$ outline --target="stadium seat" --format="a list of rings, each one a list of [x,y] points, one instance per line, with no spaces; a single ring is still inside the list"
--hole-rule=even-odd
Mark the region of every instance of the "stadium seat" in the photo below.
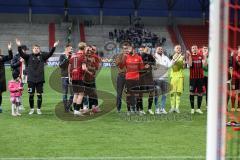
[[[208,34],[209,32],[208,25],[203,26],[201,25],[180,25],[179,27],[178,25],[179,31],[180,33],[187,49],[190,49],[193,44],[194,46],[194,44],[200,47],[204,46],[208,46]]]

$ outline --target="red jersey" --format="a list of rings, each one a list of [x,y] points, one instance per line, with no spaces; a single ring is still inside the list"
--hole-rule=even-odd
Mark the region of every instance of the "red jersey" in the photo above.
[[[200,79],[198,78],[202,78],[204,77],[203,70],[203,66],[202,68],[203,64],[202,63],[203,57],[204,56],[198,53],[197,55],[191,55],[192,59],[192,66],[190,68],[190,79],[194,79],[196,78]]]
[[[74,54],[69,61],[69,64],[71,64],[70,72],[70,76],[72,79],[73,80],[83,80],[84,72],[82,68],[82,64],[86,62],[85,61],[84,52],[79,52],[75,54]]]
[[[236,80],[239,79],[240,79],[240,56],[237,56],[237,53],[235,53],[232,58],[232,65],[233,69],[232,76],[232,84],[236,85],[235,84]]]
[[[125,67],[126,68],[126,72],[125,76],[127,80],[139,80],[140,74],[139,75],[140,69],[141,71],[144,67],[144,66],[143,62],[142,57],[137,54],[133,54],[133,55],[128,54],[124,57],[123,63],[124,64],[120,65],[120,69],[121,68]]]
[[[96,75],[96,71],[99,69],[101,60],[100,60],[99,56],[95,55],[97,54],[93,54],[89,56],[85,56],[85,60],[87,68],[92,74],[90,74],[87,72],[85,72],[84,76],[84,80],[86,81],[90,81],[94,80]]]

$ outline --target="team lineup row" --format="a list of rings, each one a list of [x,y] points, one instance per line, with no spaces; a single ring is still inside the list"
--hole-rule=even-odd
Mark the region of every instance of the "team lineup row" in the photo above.
[[[147,47],[140,47],[138,52],[128,43],[122,45],[122,52],[115,57],[115,62],[118,69],[117,82],[117,94],[116,103],[117,111],[121,113],[122,99],[122,94],[125,87],[126,89],[126,98],[128,115],[134,113],[145,114],[143,107],[143,94],[148,93],[148,108],[147,112],[150,114],[167,114],[166,108],[166,95],[170,93],[171,108],[169,112],[174,112],[179,113],[180,99],[183,92],[184,84],[184,68],[187,64],[190,69],[190,85],[189,87],[190,93],[189,97],[191,106],[191,114],[197,113],[202,114],[201,108],[203,92],[206,92],[206,102],[207,100],[208,72],[208,48],[204,46],[201,50],[195,45],[191,46],[191,51],[187,51],[183,55],[180,44],[175,46],[172,59],[165,55],[163,47],[159,46],[156,47],[155,53],[150,54]],[[63,97],[63,104],[66,112],[73,111],[73,115],[82,115],[87,112],[94,113],[100,111],[96,89],[96,73],[99,69],[101,64],[101,60],[97,53],[97,47],[89,45],[83,42],[78,43],[79,50],[73,54],[71,45],[66,45],[64,53],[59,57],[59,66],[61,69],[61,74]],[[55,42],[53,48],[48,52],[42,52],[39,45],[33,45],[31,54],[26,53],[28,49],[25,45],[21,45],[20,41],[16,38],[16,43],[18,47],[18,53],[13,57],[12,48],[12,43],[8,44],[9,56],[0,55],[0,72],[1,76],[0,85],[0,110],[2,113],[2,94],[6,89],[4,62],[11,60],[12,74],[13,79],[8,82],[8,88],[10,92],[10,100],[12,104],[12,116],[22,115],[18,111],[22,109],[22,100],[23,82],[27,82],[29,97],[30,115],[34,113],[34,94],[37,93],[37,114],[42,114],[41,110],[44,79],[44,64],[53,54],[60,41]],[[240,64],[238,56],[240,56],[240,47],[236,54],[232,54],[230,59],[233,70],[233,74],[228,76],[228,88],[232,90],[231,95],[232,106],[231,111],[235,111],[235,105],[236,94],[235,90],[239,89],[240,83],[239,78]],[[194,97],[197,96],[197,110],[194,109]],[[240,102],[238,98],[238,106],[237,111],[240,111]],[[155,112],[152,111],[152,105],[154,101],[155,107]],[[158,99],[161,94],[161,105],[159,104]]]

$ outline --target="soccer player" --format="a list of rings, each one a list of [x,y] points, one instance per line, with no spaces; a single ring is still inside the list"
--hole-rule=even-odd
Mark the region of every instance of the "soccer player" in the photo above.
[[[120,66],[120,68],[126,68],[126,73],[125,75],[126,79],[127,97],[126,95],[127,107],[127,114],[130,115],[131,113],[131,108],[133,112],[134,109],[135,110],[136,101],[135,100],[136,96],[138,96],[138,94],[135,94],[134,90],[138,88],[139,88],[139,83],[140,73],[139,73],[144,67],[144,65],[141,56],[138,55],[135,51],[132,46],[129,46],[128,55],[127,53],[124,57],[123,63]]]
[[[84,94],[84,85],[83,81],[84,71],[86,70],[85,55],[85,51],[86,43],[82,42],[80,42],[78,46],[79,47],[79,51],[72,56],[69,62],[68,70],[69,76],[68,76],[70,81],[72,84],[74,96],[73,99],[74,115],[80,116],[84,114],[78,110],[83,107],[83,106],[82,102]]]
[[[194,97],[197,96],[197,104],[198,108],[196,111],[197,113],[202,114],[204,113],[201,111],[201,107],[203,90],[204,81],[203,68],[203,60],[204,58],[202,54],[200,54],[200,53],[197,46],[195,45],[194,44],[191,48],[191,54],[188,50],[187,52],[189,61],[190,71],[190,87],[189,85],[190,92],[190,96],[189,96],[191,107],[191,114],[193,114],[195,113],[194,106]]]
[[[117,87],[116,85],[117,91],[117,96],[116,100],[117,112],[120,112],[121,111],[122,99],[122,93],[124,89],[126,80],[125,79],[125,75],[126,69],[125,67],[121,69],[120,66],[121,63],[123,63],[123,57],[126,56],[128,49],[128,47],[125,43],[122,48],[122,53],[118,54],[115,60],[116,65],[118,69],[117,82]]]
[[[155,88],[156,88],[155,93],[155,99],[154,97],[155,106],[156,110],[155,111],[156,114],[167,114],[167,111],[165,110],[166,100],[166,96],[168,89],[169,84],[168,83],[168,69],[172,66],[173,62],[174,61],[170,61],[170,60],[164,53],[163,47],[159,46],[157,46],[156,49],[154,56],[156,63],[156,64],[153,68],[153,76]],[[162,94],[161,105],[161,109],[159,109],[158,98],[160,94]]]
[[[206,91],[206,109],[207,107],[207,102],[208,98],[207,100],[208,96],[208,47],[204,46],[203,46],[202,50],[203,56],[203,63],[204,77],[204,84]]]
[[[231,96],[231,89],[232,75],[233,60],[233,52],[231,52],[231,53],[228,57],[228,71],[227,84],[226,82],[227,86],[227,102],[226,109],[227,113],[229,111],[228,108],[228,103]]]
[[[0,48],[0,113],[2,113],[2,93],[6,91],[6,84],[5,69],[4,63],[12,59],[13,57],[12,48],[11,48],[12,46],[11,41],[8,45],[8,56],[6,56],[2,55],[1,50]]]
[[[18,47],[18,51],[21,57],[25,60],[28,67],[28,78],[27,83],[28,81],[28,88],[29,98],[30,110],[29,115],[32,115],[34,112],[34,99],[35,89],[37,93],[37,113],[38,115],[42,114],[41,110],[42,102],[43,84],[45,83],[44,74],[44,65],[48,59],[49,58],[52,56],[55,50],[56,46],[58,46],[59,42],[60,41],[57,41],[55,42],[53,47],[50,52],[42,52],[39,45],[33,45],[32,51],[33,53],[32,54],[28,54],[24,53],[22,49],[20,40],[16,39],[16,43]]]
[[[183,66],[184,64],[184,57],[182,54],[181,47],[180,45],[176,45],[174,48],[174,52],[172,60],[174,64],[172,66],[170,72],[170,81],[171,89],[170,93],[171,101],[171,108],[169,112],[170,113],[174,112],[179,113],[180,113],[179,107],[180,103],[180,98],[183,92],[184,82]]]
[[[89,45],[86,49],[85,57],[86,69],[84,73],[84,80],[85,92],[85,96],[88,96],[89,102],[89,109],[92,111],[89,113],[93,113],[100,112],[100,109],[98,105],[98,98],[96,90],[96,73],[99,68],[100,68],[100,64],[101,60],[100,59],[96,54],[96,50],[94,47],[90,46]]]
[[[231,110],[232,112],[236,111],[235,107],[236,93],[237,95],[238,104],[237,107],[237,111],[240,112],[240,92],[239,94],[240,86],[240,46],[238,46],[238,48],[237,53],[233,54],[232,60],[233,66],[232,83],[232,91],[231,100],[232,106]],[[238,95],[237,93],[238,91]]]
[[[72,55],[72,46],[69,44],[67,44],[65,48],[64,54],[61,55],[59,59],[59,66],[61,70],[62,89],[63,93],[63,102],[65,111],[68,112],[71,110],[72,100],[73,102],[73,96],[72,87],[70,87],[69,82],[69,77],[68,69],[69,61]],[[68,99],[68,91],[70,91],[70,96],[68,101]]]

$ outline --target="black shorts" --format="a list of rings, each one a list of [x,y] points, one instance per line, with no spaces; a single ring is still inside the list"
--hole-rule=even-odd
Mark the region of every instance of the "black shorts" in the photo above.
[[[72,80],[72,89],[74,94],[79,93],[80,93],[84,92],[85,88],[84,86],[84,82],[81,80]]]
[[[141,74],[140,75],[140,81],[139,79],[140,90],[151,91],[155,90],[154,89],[154,84],[152,74],[152,72],[146,72]]]
[[[145,73],[141,73],[140,76],[139,82],[140,86],[153,86],[154,84],[152,74],[152,72],[147,72]]]
[[[38,94],[42,94],[43,92],[43,82],[33,83],[35,82],[28,82],[28,93],[30,94],[34,94],[35,93],[35,89]]]
[[[202,94],[203,93],[204,79],[202,78],[197,78],[193,79],[190,79],[190,86],[189,87],[190,93],[195,93]]]
[[[126,85],[127,93],[133,93],[138,92],[139,88],[139,80],[126,80]]]

